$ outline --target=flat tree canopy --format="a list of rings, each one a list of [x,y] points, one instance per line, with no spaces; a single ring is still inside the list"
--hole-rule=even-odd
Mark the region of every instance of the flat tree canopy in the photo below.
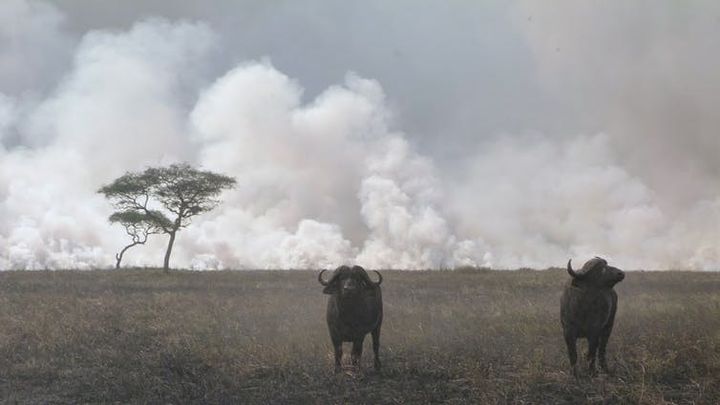
[[[138,244],[143,244],[149,234],[156,233],[164,233],[170,235],[164,261],[164,269],[169,270],[169,261],[177,231],[189,225],[192,217],[215,208],[220,203],[219,196],[223,190],[233,188],[236,183],[235,178],[207,171],[202,171],[194,168],[188,164],[183,163],[162,167],[151,167],[140,173],[128,172],[111,183],[100,188],[98,192],[106,196],[118,210],[110,216],[110,222],[121,223],[133,240],[133,244],[123,250]]]

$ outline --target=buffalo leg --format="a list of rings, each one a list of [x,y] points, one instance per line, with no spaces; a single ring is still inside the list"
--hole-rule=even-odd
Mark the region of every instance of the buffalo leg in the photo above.
[[[352,363],[355,367],[356,366],[358,365],[362,354],[363,348],[364,336],[363,336],[353,341],[352,353],[351,360],[352,358]]]
[[[573,376],[577,376],[577,358],[576,339],[575,335],[571,333],[565,333],[564,336],[567,348],[571,368]]]
[[[593,375],[596,373],[596,369],[595,364],[599,338],[598,336],[588,336],[588,352],[587,356],[588,364],[588,369],[590,374]]]
[[[381,367],[381,363],[379,357],[380,335],[380,325],[374,330],[372,332],[372,337],[374,357],[374,364],[375,370],[379,371]]]
[[[340,371],[341,370],[342,348],[342,340],[333,338],[332,341],[334,347],[335,363],[335,371],[336,373]]]
[[[599,360],[601,369],[606,373],[610,373],[607,365],[606,354],[606,349],[610,334],[609,331],[603,333],[600,337],[599,342]]]

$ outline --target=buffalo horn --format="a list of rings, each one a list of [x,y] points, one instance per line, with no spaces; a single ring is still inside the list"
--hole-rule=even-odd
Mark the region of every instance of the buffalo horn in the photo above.
[[[382,283],[383,279],[381,273],[376,270],[372,270],[378,275],[379,279],[376,283],[373,283],[378,286]]]
[[[572,276],[574,278],[578,278],[578,279],[582,277],[581,275],[576,273],[573,269],[571,263],[571,258],[568,262],[567,267],[567,271],[571,277]]]
[[[324,269],[319,273],[318,278],[318,280],[321,285],[326,286],[329,284],[328,282],[323,280],[322,277],[323,273],[327,271]]]

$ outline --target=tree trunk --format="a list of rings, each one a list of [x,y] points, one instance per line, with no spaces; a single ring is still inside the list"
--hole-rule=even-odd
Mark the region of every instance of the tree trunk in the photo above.
[[[116,255],[116,264],[115,268],[118,269],[120,268],[121,261],[125,252],[130,248],[139,244],[144,244],[144,242],[134,242],[131,244],[126,246],[117,254]]]
[[[164,260],[164,265],[163,270],[166,272],[170,271],[169,270],[169,263],[170,257],[174,242],[176,233],[176,231],[174,231],[169,234],[170,236],[167,249]]]

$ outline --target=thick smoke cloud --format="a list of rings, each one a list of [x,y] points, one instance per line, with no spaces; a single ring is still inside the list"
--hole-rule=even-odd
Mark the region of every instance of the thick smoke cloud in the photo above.
[[[108,207],[95,193],[99,185],[128,170],[136,170],[150,164],[187,158],[191,149],[184,128],[186,115],[176,101],[176,93],[185,78],[172,72],[187,72],[185,65],[208,45],[211,34],[205,26],[153,21],[139,24],[126,33],[95,32],[85,36],[77,48],[72,69],[48,97],[20,114],[14,106],[23,100],[3,95],[5,116],[3,134],[19,133],[20,145],[9,143],[3,148],[0,164],[0,244],[5,248],[0,257],[0,268],[83,268],[106,265],[110,255],[124,240],[109,228],[106,219]]]
[[[213,227],[214,237],[198,236],[213,246],[223,246],[217,254],[224,266],[296,268],[327,266],[355,260],[373,267],[428,268],[461,264],[480,264],[470,255],[462,253],[443,216],[438,212],[440,196],[432,164],[412,151],[403,134],[391,131],[384,95],[378,83],[349,74],[343,86],[332,86],[307,105],[301,102],[302,88],[268,64],[248,64],[230,71],[202,94],[191,116],[196,138],[204,145],[198,161],[204,166],[236,175],[239,179],[237,190],[228,196],[225,209],[206,225]]]
[[[318,268],[353,262],[376,268],[443,268],[468,265],[501,267],[545,267],[601,253],[626,268],[715,268],[720,261],[720,250],[712,244],[720,234],[720,194],[712,187],[718,177],[715,102],[719,82],[712,63],[696,64],[711,49],[711,19],[687,7],[679,15],[666,4],[649,14],[637,5],[574,5],[552,10],[521,2],[508,9],[494,5],[488,10],[507,24],[499,31],[526,46],[509,43],[510,61],[532,60],[536,68],[490,70],[531,87],[510,87],[502,95],[497,88],[476,88],[485,76],[450,63],[446,80],[417,81],[409,88],[401,83],[414,77],[409,65],[386,63],[371,51],[367,59],[379,80],[348,72],[340,83],[319,86],[322,81],[288,65],[300,78],[278,68],[273,60],[224,55],[233,37],[217,14],[201,14],[189,19],[155,17],[112,22],[112,28],[77,29],[73,7],[66,10],[41,1],[12,0],[0,6],[0,20],[16,22],[0,32],[0,269],[110,267],[114,253],[126,242],[122,229],[106,222],[112,208],[94,191],[125,171],[185,160],[238,178],[237,188],[223,195],[223,204],[179,234],[172,265],[190,268]],[[157,236],[149,245],[128,251],[126,265],[157,265],[162,257],[165,239]],[[429,50],[409,47],[416,65],[442,66]],[[550,100],[541,120],[526,96]],[[507,120],[507,128],[471,136],[474,128],[488,132],[486,118],[492,114],[495,127]],[[461,10],[436,15],[463,25]],[[298,11],[283,5],[277,19],[296,18]],[[316,65],[333,59],[306,49]],[[454,27],[435,21],[441,39]],[[440,52],[459,51],[464,39],[449,35],[458,42]],[[264,16],[273,10],[243,5]],[[372,40],[378,33],[354,27]],[[393,20],[397,11],[389,7],[384,19]],[[361,52],[345,60],[364,62]],[[170,7],[154,1],[155,11]],[[461,90],[455,86],[463,82],[473,85]],[[477,61],[468,47],[468,61]]]
[[[679,3],[670,1],[652,2],[579,2],[565,1],[559,7],[543,8],[533,2],[522,2],[521,9],[524,15],[533,16],[532,20],[520,23],[539,64],[541,75],[549,91],[581,104],[593,120],[601,122],[628,168],[638,174],[655,190],[661,194],[667,208],[683,208],[699,199],[714,198],[718,193],[711,186],[720,174],[720,166],[714,157],[720,150],[720,143],[716,134],[720,118],[713,110],[720,100],[720,82],[714,50],[719,32],[720,5],[715,2]]]
[[[664,247],[646,252],[659,267],[681,267],[718,268],[718,253],[711,241],[717,238],[719,198],[717,184],[720,168],[716,157],[720,151],[720,139],[717,135],[720,118],[713,110],[720,100],[720,74],[717,69],[716,39],[720,31],[720,5],[715,2],[680,3],[671,1],[651,2],[582,2],[564,1],[552,8],[540,6],[537,2],[524,1],[517,4],[515,23],[525,34],[538,65],[541,82],[548,91],[576,106],[588,125],[604,132],[617,162],[651,191],[654,204],[667,222],[651,234],[663,240]]]
[[[214,47],[212,33],[205,25],[148,20],[124,32],[95,31],[85,35],[77,48],[72,69],[46,99],[33,108],[21,122],[13,123],[13,99],[3,97],[3,128],[14,126],[21,134],[21,145],[5,152],[3,163],[3,244],[10,247],[3,257],[3,268],[83,268],[106,265],[111,252],[122,243],[121,233],[111,231],[105,221],[109,208],[94,193],[98,186],[127,170],[138,170],[146,165],[185,160],[238,177],[238,190],[228,195],[222,208],[183,234],[178,263],[191,267],[280,268],[331,266],[357,258],[371,266],[416,268],[476,264],[469,253],[454,257],[456,243],[438,209],[432,165],[412,151],[403,134],[391,132],[385,97],[378,83],[349,74],[345,84],[329,88],[308,105],[301,103],[302,87],[267,63],[249,62],[230,71],[202,92],[191,110],[179,103],[180,94],[199,82],[195,63]],[[130,263],[151,263],[161,246],[136,253]]]

